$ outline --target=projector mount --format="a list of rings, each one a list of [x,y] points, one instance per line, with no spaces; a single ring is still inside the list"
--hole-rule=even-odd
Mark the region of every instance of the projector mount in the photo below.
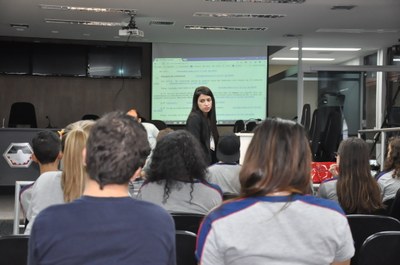
[[[125,26],[122,27],[119,31],[119,36],[129,36],[140,37],[144,37],[144,32],[138,29],[136,25],[135,18],[136,13],[134,12],[129,12],[130,19],[129,23]]]

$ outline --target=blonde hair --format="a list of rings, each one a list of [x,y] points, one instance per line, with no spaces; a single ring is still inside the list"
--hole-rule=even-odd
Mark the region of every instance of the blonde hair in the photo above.
[[[95,123],[94,121],[88,120],[84,120],[73,123],[67,126],[69,130],[66,135],[63,157],[63,164],[64,168],[62,174],[61,183],[65,202],[70,202],[80,197],[83,193],[87,174],[84,165],[82,154],[82,152],[86,145],[90,130]]]

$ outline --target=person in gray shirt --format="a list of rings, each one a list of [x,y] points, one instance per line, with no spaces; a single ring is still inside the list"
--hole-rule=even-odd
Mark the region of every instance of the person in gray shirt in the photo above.
[[[219,186],[224,194],[233,194],[238,195],[240,192],[240,188],[239,173],[241,169],[241,165],[238,162],[240,158],[240,139],[235,133],[231,133],[221,137],[218,144],[217,149],[216,155],[219,162],[212,165],[208,167],[207,180],[211,183],[213,183]]]

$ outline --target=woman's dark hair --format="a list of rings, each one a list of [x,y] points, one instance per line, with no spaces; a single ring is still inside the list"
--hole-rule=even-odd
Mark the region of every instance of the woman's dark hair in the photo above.
[[[202,153],[200,145],[196,139],[187,130],[180,130],[171,132],[158,141],[153,153],[152,160],[148,174],[147,182],[156,182],[165,181],[164,192],[164,202],[168,199],[170,191],[179,183],[177,181],[189,182],[193,192],[193,184],[196,179],[201,181],[205,180],[205,177],[207,166]]]
[[[311,165],[311,153],[305,130],[302,126],[292,121],[279,119],[267,119],[254,129],[254,135],[248,147],[240,174],[241,190],[241,195],[245,197],[252,196],[263,196],[272,192],[287,191],[293,193],[297,193],[304,194],[310,191],[311,179],[310,175]]]
[[[393,178],[400,178],[400,137],[394,137],[389,140],[388,149],[388,153],[384,166],[384,171],[390,171],[394,170],[393,174]]]
[[[367,143],[363,139],[353,137],[342,141],[338,149],[339,161],[339,176],[336,187],[337,191],[338,201],[346,213],[351,213],[366,214],[373,213],[383,208],[382,199],[380,189],[375,179],[371,175],[369,160],[369,148]]]
[[[198,99],[202,94],[205,95],[210,96],[212,100],[212,107],[210,111],[208,112],[207,116],[213,137],[216,142],[218,141],[219,136],[216,124],[216,104],[214,96],[212,92],[209,87],[203,86],[201,86],[196,88],[193,95],[192,104],[192,108],[191,112],[196,112],[200,113],[203,118],[203,115],[201,111],[198,106]]]

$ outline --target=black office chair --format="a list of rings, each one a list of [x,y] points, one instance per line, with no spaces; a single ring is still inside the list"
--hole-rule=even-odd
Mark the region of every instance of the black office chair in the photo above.
[[[171,213],[175,223],[175,226],[176,230],[184,230],[192,232],[196,234],[197,234],[200,224],[204,217],[204,215],[191,213],[180,213],[174,212],[176,213]]]
[[[390,205],[389,209],[388,207],[388,212],[390,216],[395,218],[398,220],[400,220],[400,188],[396,193],[396,194]],[[388,200],[389,201],[390,201],[390,199]]]
[[[235,133],[239,133],[245,130],[245,124],[243,120],[238,120],[234,123],[233,132]]]
[[[304,128],[305,128],[307,132],[310,130],[311,116],[311,112],[310,114],[311,109],[310,104],[304,104],[303,106],[301,119],[300,124],[302,124]]]
[[[82,116],[81,120],[96,120],[100,118],[98,115],[94,114],[86,114]]]
[[[29,236],[27,235],[9,235],[5,236],[0,236],[0,264],[21,265],[27,265],[28,245]]]
[[[348,220],[352,234],[355,246],[355,254],[351,261],[351,265],[360,265],[359,260],[359,255],[361,247],[365,240],[370,236],[378,232],[387,231],[400,231],[400,221],[392,217],[376,215],[356,214],[347,215]]]
[[[392,265],[400,263],[400,231],[385,231],[376,233],[368,237],[364,242],[360,250],[359,257],[359,265]]]
[[[11,105],[11,106],[9,118],[8,123],[8,127],[14,128],[19,127],[24,127],[37,128],[37,122],[35,108],[33,104],[29,102],[16,102]]]
[[[177,265],[196,265],[197,261],[195,255],[196,241],[197,237],[196,234],[189,231],[180,230],[176,230],[176,255]]]
[[[161,120],[150,120],[146,122],[151,123],[156,126],[158,130],[162,130],[167,128],[167,126],[165,122]]]

